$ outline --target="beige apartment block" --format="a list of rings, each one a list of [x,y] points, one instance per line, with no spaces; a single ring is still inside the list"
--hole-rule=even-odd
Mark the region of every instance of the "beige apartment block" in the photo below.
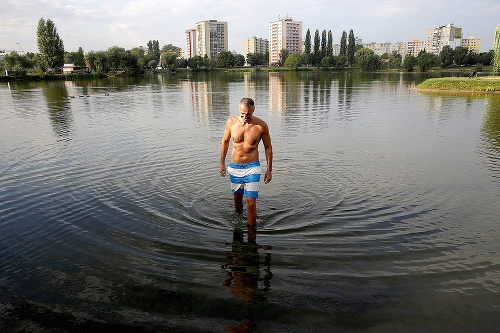
[[[466,47],[467,47],[469,52],[480,53],[481,39],[482,38],[476,38],[472,36],[468,36],[470,37],[464,38],[462,39],[461,46]]]
[[[210,59],[215,59],[221,51],[228,51],[228,27],[227,22],[219,22],[216,20],[209,20],[196,23],[196,55],[199,55],[203,57],[207,54]]]
[[[269,49],[269,44],[267,39],[259,38],[255,37],[244,39],[244,43],[243,54],[246,60],[248,52],[249,53],[260,53],[265,54]]]
[[[409,54],[415,57],[417,57],[420,52],[424,50],[426,50],[426,42],[424,41],[414,40],[412,41],[407,43],[403,55],[405,55]]]
[[[285,19],[281,19],[277,21],[269,23],[269,65],[280,62],[280,50],[286,49],[289,55],[295,53],[302,54],[302,21],[293,21],[290,17]]]

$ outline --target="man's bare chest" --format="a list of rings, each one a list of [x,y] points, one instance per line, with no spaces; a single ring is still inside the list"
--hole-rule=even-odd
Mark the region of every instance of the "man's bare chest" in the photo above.
[[[257,145],[260,140],[261,136],[261,132],[258,128],[258,126],[250,124],[245,126],[241,126],[240,124],[235,124],[231,130],[232,139],[234,143],[244,143],[252,145]]]

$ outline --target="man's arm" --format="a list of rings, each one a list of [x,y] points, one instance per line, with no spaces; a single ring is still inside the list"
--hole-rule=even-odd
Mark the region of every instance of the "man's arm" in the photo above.
[[[226,127],[223,136],[221,146],[221,156],[219,172],[222,177],[225,177],[226,173],[225,163],[225,159],[228,151],[230,139],[231,137],[231,124],[230,119],[226,122]]]
[[[264,127],[263,125],[262,140],[265,148],[265,152],[267,164],[267,169],[264,180],[264,183],[269,183],[272,179],[272,166],[273,154],[271,140],[268,127],[267,124]]]

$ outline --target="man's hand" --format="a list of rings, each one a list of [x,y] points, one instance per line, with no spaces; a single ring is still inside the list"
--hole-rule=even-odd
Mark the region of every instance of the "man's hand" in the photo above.
[[[272,173],[269,171],[267,171],[265,175],[264,182],[265,184],[269,183],[272,179]]]
[[[220,175],[223,177],[225,177],[226,173],[226,169],[224,164],[221,164],[219,170]]]

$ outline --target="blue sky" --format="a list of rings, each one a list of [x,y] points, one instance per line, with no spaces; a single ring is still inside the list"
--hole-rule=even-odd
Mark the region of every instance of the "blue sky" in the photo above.
[[[40,17],[54,21],[67,51],[76,51],[81,46],[85,52],[103,50],[115,45],[129,49],[140,45],[145,46],[149,40],[158,40],[161,46],[171,43],[184,49],[185,39],[184,31],[194,27],[197,22],[210,19],[228,22],[229,38],[229,49],[243,53],[243,39],[254,36],[268,38],[268,23],[287,16],[303,23],[303,36],[309,28],[314,36],[314,30],[332,30],[334,42],[339,42],[343,30],[353,29],[355,35],[365,42],[406,42],[416,39],[425,40],[427,29],[450,23],[462,28],[464,37],[473,36],[482,38],[481,52],[489,51],[492,46],[495,26],[500,25],[500,0],[456,0],[452,1],[420,0],[383,0],[379,1],[357,0],[299,0],[250,1],[224,0],[86,0],[68,1],[46,0],[0,0],[0,49],[37,52],[36,39],[36,29]]]

